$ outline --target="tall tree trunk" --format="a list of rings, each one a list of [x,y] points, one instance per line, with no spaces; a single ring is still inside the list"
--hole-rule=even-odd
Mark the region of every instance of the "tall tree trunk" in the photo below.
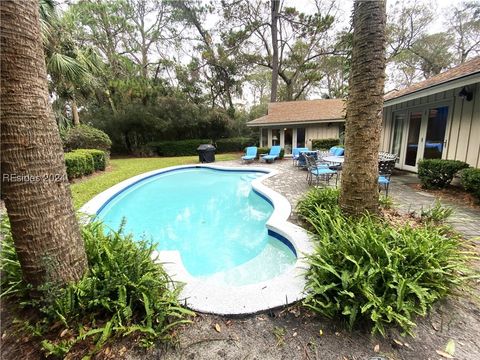
[[[366,212],[374,213],[378,211],[378,156],[385,74],[385,45],[386,41],[385,32],[386,16],[385,1],[377,0],[357,0],[354,4],[353,24],[354,28],[351,68],[349,83],[350,92],[347,103],[347,111],[345,141],[345,162],[342,177],[340,204],[345,213],[356,216]]]
[[[75,97],[73,97],[71,101],[72,115],[73,121],[73,125],[75,126],[79,126],[80,124],[80,120],[78,110],[78,108]]]
[[[80,279],[87,266],[84,246],[74,212],[69,185],[66,176],[62,146],[48,98],[47,76],[40,30],[38,0],[4,0],[0,2],[1,22],[0,27],[1,49],[1,153],[2,187],[16,250],[21,264],[24,279],[35,287],[47,282],[62,284]]]
[[[271,0],[271,26],[272,48],[272,71],[271,94],[270,102],[276,102],[277,100],[278,79],[279,75],[279,63],[278,40],[278,14],[279,10],[280,2],[279,0]]]

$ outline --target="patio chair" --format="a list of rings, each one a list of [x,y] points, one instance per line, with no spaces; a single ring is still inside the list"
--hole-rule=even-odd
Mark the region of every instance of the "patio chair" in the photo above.
[[[261,160],[262,160],[268,163],[268,162],[272,162],[276,159],[279,158],[281,150],[281,146],[276,145],[271,147],[269,154],[266,154],[261,156]]]
[[[390,153],[382,151],[381,150],[378,154],[378,160],[381,161],[388,161],[392,160],[396,161],[398,155]]]
[[[300,147],[302,148],[293,148],[292,151],[292,156],[293,164],[294,166],[298,166],[298,162],[301,154],[301,152],[306,151],[310,150],[309,149],[305,147]]]
[[[310,186],[313,181],[313,176],[317,177],[316,178],[316,185],[319,185],[319,180],[324,180],[328,186],[331,178],[334,176],[336,177],[335,186],[337,186],[338,180],[338,175],[337,171],[333,170],[328,167],[328,164],[318,163],[313,156],[308,156],[310,155],[303,154],[306,160],[307,166],[307,181]]]
[[[253,147],[248,147],[247,146],[245,155],[243,156],[242,157],[243,162],[249,162],[255,160],[255,159],[257,155],[257,147],[255,146],[251,146]]]
[[[381,191],[382,187],[385,189],[385,196],[388,197],[388,193],[390,181],[391,179],[391,175],[395,166],[395,160],[380,160],[378,164],[379,168],[379,176],[378,180],[379,188],[379,192]]]

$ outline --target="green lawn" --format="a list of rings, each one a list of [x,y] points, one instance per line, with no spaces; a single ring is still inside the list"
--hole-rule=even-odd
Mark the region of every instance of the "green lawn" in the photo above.
[[[96,195],[114,185],[124,180],[139,174],[153,170],[176,165],[193,164],[198,163],[198,156],[187,156],[185,157],[146,158],[136,158],[114,159],[110,160],[110,166],[108,170],[104,172],[100,172],[92,176],[71,185],[71,189],[74,201],[75,208],[78,209],[89,200]],[[240,154],[216,154],[216,160],[220,161],[231,160],[240,158]]]

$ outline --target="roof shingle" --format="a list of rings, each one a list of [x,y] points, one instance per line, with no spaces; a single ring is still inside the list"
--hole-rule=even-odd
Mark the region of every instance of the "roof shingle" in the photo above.
[[[247,124],[252,125],[265,125],[283,123],[295,123],[315,121],[326,121],[341,120],[345,118],[345,104],[343,99],[319,99],[315,100],[292,101],[284,102],[268,103],[268,114],[264,116],[251,121]]]
[[[400,90],[391,92],[385,95],[384,100],[387,101],[421,90],[428,88],[460,78],[479,72],[480,72],[480,56],[478,56],[449,70],[427,79]]]

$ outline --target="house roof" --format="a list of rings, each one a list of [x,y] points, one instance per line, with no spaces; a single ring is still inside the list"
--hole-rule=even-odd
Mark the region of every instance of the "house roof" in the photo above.
[[[333,121],[344,120],[345,116],[345,104],[343,99],[318,99],[316,100],[290,101],[286,102],[276,102],[268,104],[268,114],[247,123],[249,126],[286,124],[297,123],[320,122],[329,122]]]
[[[386,102],[415,92],[436,86],[477,73],[480,73],[480,56],[478,56],[469,61],[463,63],[451,69],[430,78],[422,81],[400,90],[391,92],[386,94],[384,98]]]

